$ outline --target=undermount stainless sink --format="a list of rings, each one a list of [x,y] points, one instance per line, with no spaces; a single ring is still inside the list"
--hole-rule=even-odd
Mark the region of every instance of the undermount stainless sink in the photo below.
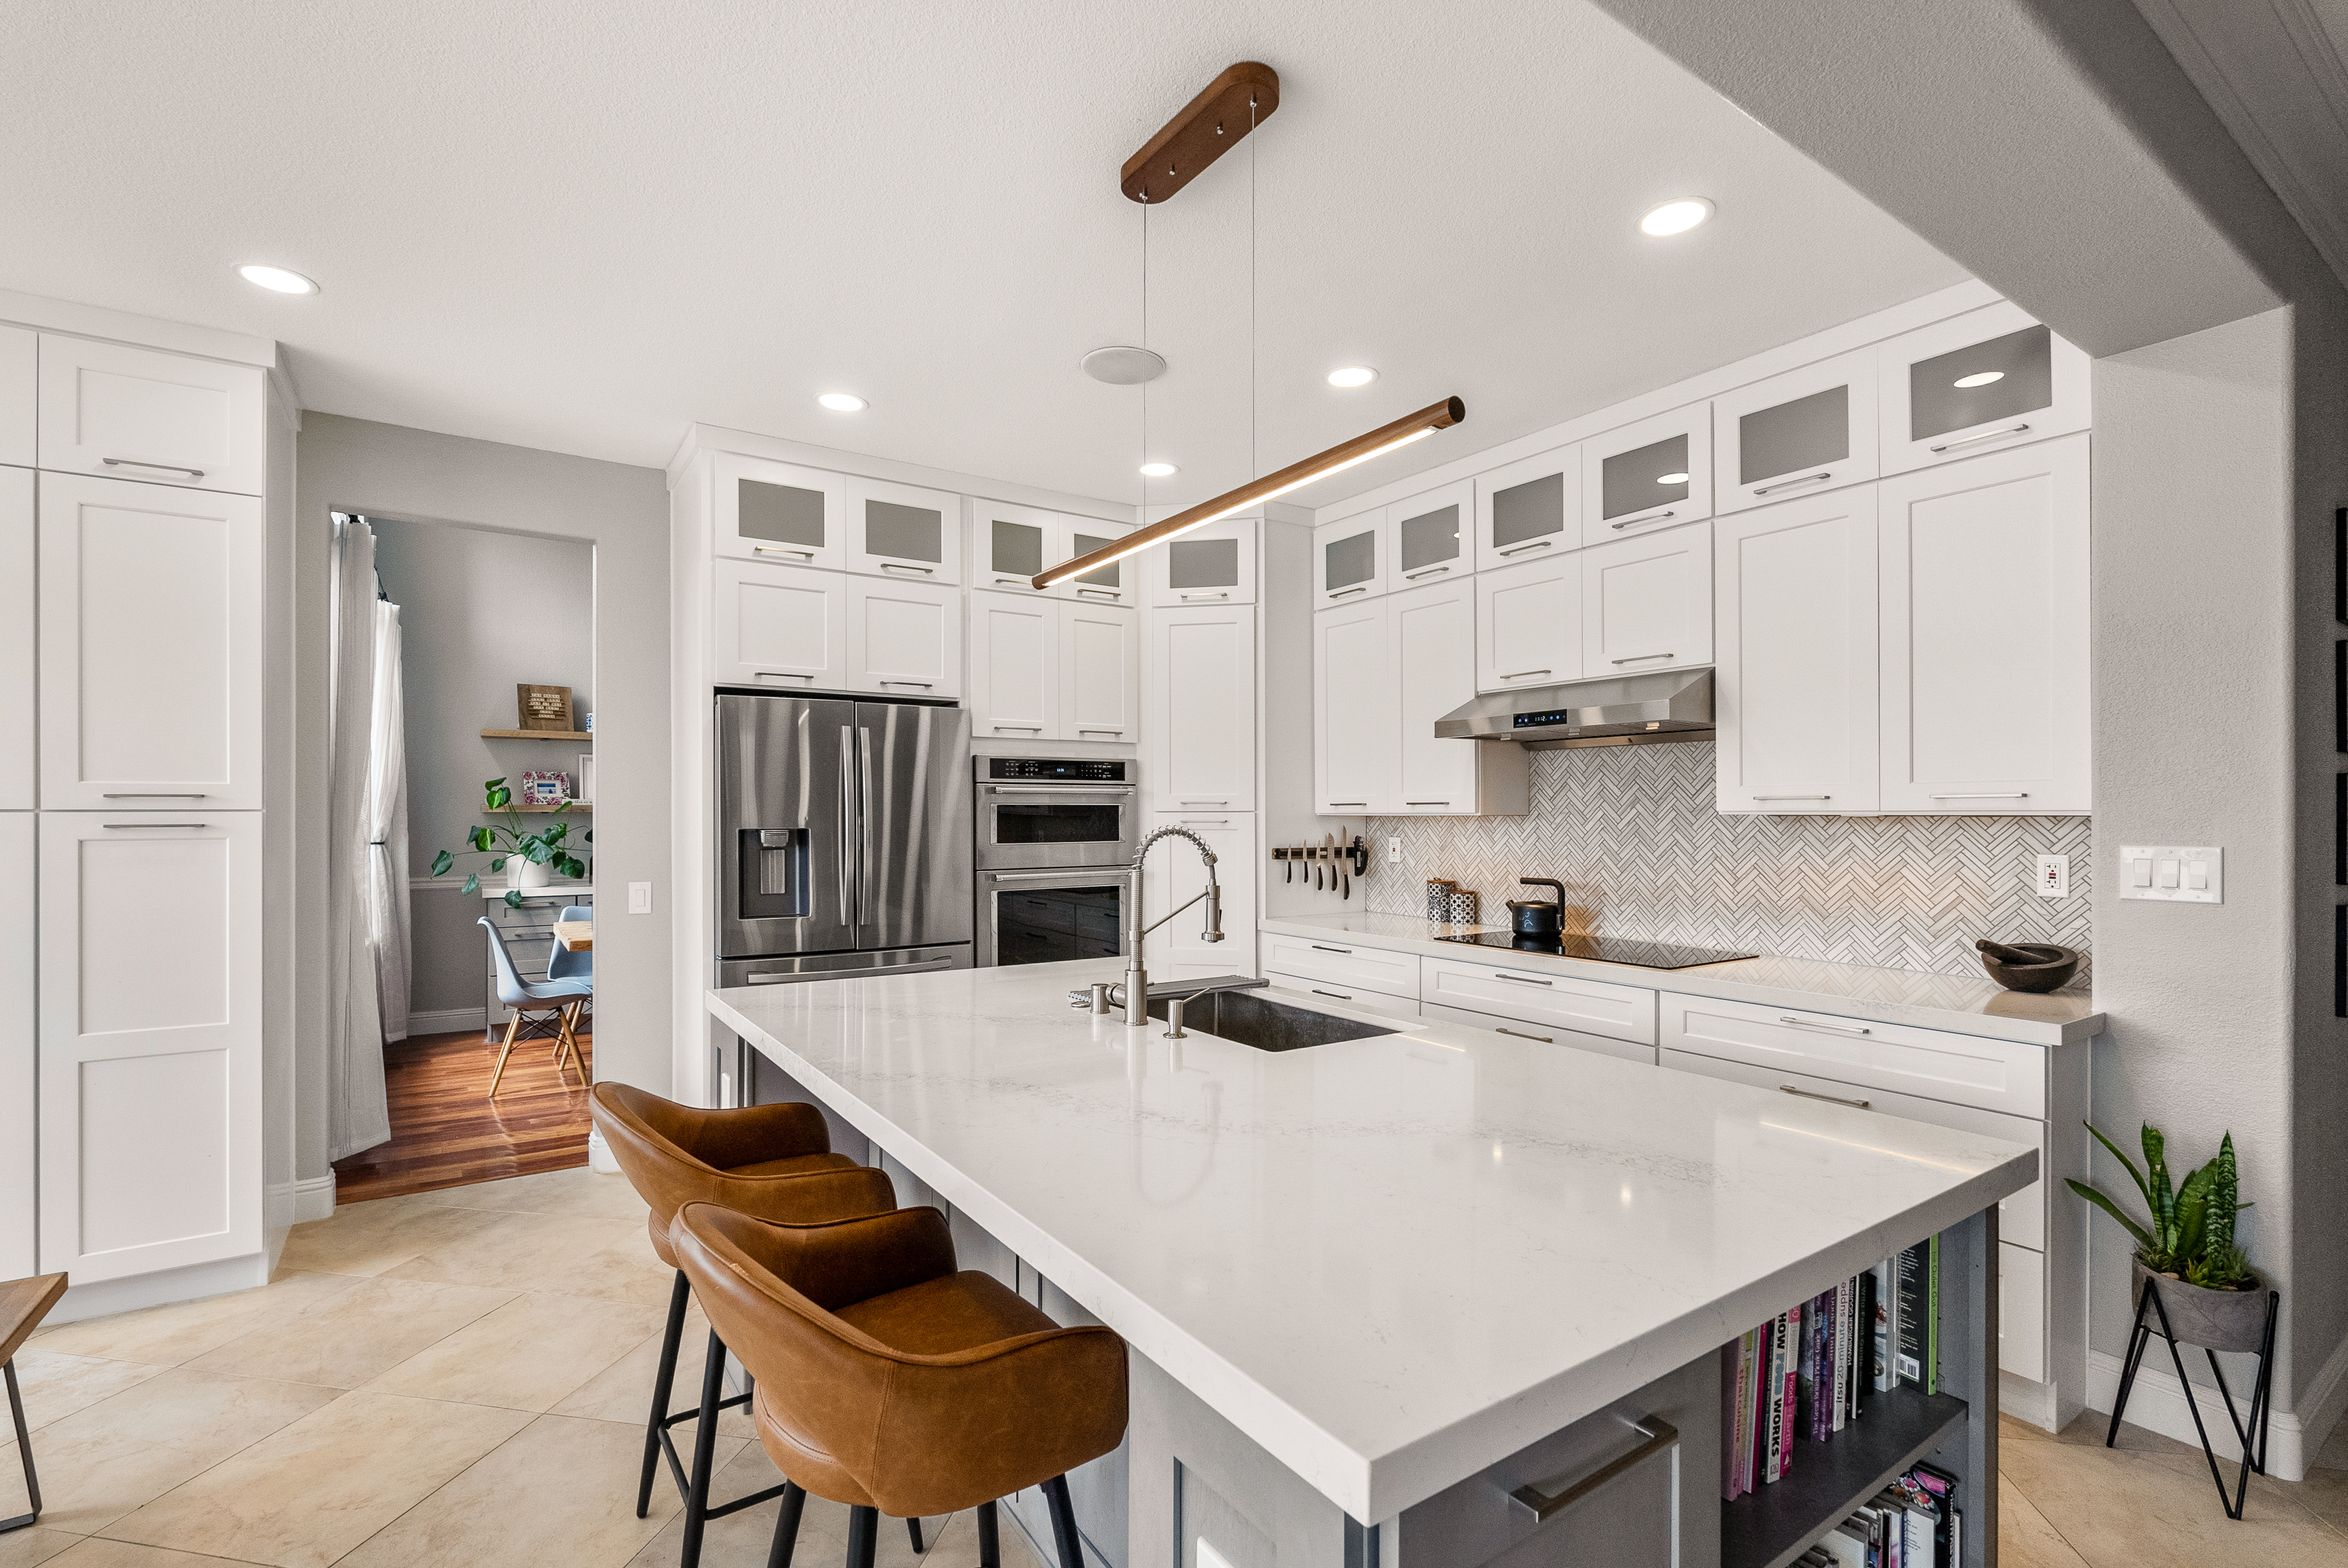
[[[1262,1050],[1282,1051],[1329,1043],[1366,1039],[1398,1032],[1392,1028],[1353,1020],[1266,999],[1245,990],[1220,990],[1186,1000],[1183,1020],[1185,1030],[1204,1032]],[[1165,1020],[1172,995],[1152,995],[1147,1009],[1151,1018]],[[1179,986],[1169,989],[1179,995]]]

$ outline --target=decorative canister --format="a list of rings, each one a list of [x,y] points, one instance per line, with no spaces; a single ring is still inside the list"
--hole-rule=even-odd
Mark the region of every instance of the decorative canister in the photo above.
[[[1449,879],[1431,878],[1426,883],[1426,917],[1430,922],[1447,923],[1450,919],[1450,897],[1458,891],[1457,883]]]
[[[1454,890],[1448,895],[1447,903],[1447,923],[1457,925],[1471,925],[1479,923],[1478,895],[1475,890]]]

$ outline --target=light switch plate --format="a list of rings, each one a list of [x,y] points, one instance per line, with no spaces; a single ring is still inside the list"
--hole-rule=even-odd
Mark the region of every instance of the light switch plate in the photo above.
[[[2222,902],[2222,849],[2218,846],[2123,845],[2119,852],[2120,898],[2215,904]]]
[[[628,913],[647,915],[653,913],[653,883],[647,882],[632,882],[628,884]]]

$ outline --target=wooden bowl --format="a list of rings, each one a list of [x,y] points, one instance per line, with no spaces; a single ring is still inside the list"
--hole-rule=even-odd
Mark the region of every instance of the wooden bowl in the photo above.
[[[2075,975],[2084,958],[2078,951],[2059,945],[2033,943],[1996,944],[1984,939],[1976,942],[1984,968],[1993,979],[2008,989],[2025,992],[2047,992],[2061,988]]]

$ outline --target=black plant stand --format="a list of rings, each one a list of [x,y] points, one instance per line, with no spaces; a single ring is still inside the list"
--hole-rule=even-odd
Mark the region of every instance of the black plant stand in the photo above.
[[[2106,1448],[2113,1446],[2136,1378],[2150,1339],[2157,1332],[2167,1343],[2224,1509],[2230,1519],[2240,1520],[2246,1498],[2248,1475],[2253,1471],[2264,1475],[2271,1407],[2274,1339],[2280,1293],[2270,1291],[2247,1423],[2240,1417],[2214,1350],[2204,1348],[2242,1451],[2242,1463],[2230,1501],[2219,1462],[2213,1451],[2155,1279],[2147,1278],[2143,1285],[2119,1389],[2106,1437]],[[2145,1319],[2147,1306],[2159,1318],[2157,1331]]]

